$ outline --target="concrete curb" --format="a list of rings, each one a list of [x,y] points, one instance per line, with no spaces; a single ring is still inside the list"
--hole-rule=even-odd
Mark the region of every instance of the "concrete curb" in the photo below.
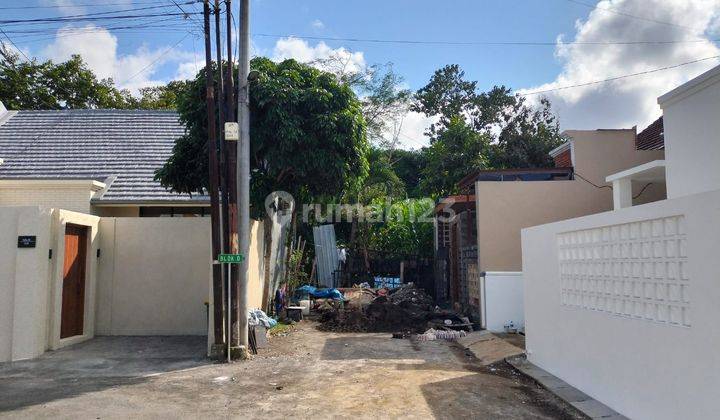
[[[622,415],[558,378],[528,361],[525,355],[507,358],[506,361],[510,364],[524,374],[532,378],[559,398],[576,408],[591,419],[616,420],[630,420]]]
[[[458,338],[457,343],[469,351],[485,366],[492,364],[523,353],[523,349],[512,344],[506,340],[491,333],[486,331],[470,332],[466,337]]]

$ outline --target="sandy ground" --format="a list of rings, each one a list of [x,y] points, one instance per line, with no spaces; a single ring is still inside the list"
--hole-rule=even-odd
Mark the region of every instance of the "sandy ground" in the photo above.
[[[271,339],[271,349],[264,350],[252,360],[228,365],[211,363],[201,357],[205,338],[188,337],[101,337],[82,344],[47,354],[33,361],[0,364],[0,418],[186,418],[209,417],[257,418],[437,418],[518,419],[571,419],[584,417],[503,362],[486,366],[455,342],[418,342],[407,339],[393,339],[390,334],[342,334],[317,331],[313,322],[304,321],[291,334]]]

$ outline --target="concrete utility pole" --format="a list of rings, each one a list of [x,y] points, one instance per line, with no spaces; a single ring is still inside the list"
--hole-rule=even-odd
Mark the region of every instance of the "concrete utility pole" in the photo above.
[[[224,145],[225,160],[223,169],[225,173],[225,206],[224,210],[226,217],[227,223],[224,227],[227,234],[226,253],[238,253],[237,232],[237,195],[236,178],[237,141],[226,141]],[[227,60],[225,83],[225,114],[227,122],[236,122],[235,105],[236,101],[232,53],[232,15],[231,0],[225,0],[225,7],[226,12]],[[237,299],[233,298],[230,303],[231,342],[233,347],[238,347],[238,316]],[[239,294],[239,268],[237,264],[229,264],[226,272],[229,279],[229,293],[236,298]]]
[[[249,99],[249,82],[248,78],[250,69],[249,44],[250,0],[240,0],[239,68],[238,112],[239,138],[237,162],[237,176],[238,220],[239,252],[245,257],[240,266],[238,309],[239,343],[241,347],[241,354],[248,355],[248,271],[250,228],[249,210],[250,198],[249,190],[250,184],[249,156],[250,152],[250,122]]]
[[[221,212],[221,244],[223,253],[229,253],[229,221],[227,185],[226,159],[224,135],[224,127],[227,113],[224,108],[225,106],[222,55],[222,43],[220,19],[220,0],[215,0],[214,4],[216,48],[217,72],[218,78],[216,99],[219,119],[218,124],[219,129],[218,134],[220,142],[218,149],[220,158],[220,167],[219,172],[220,176]],[[231,335],[232,327],[230,313],[232,307],[231,282],[231,275],[228,263],[221,266],[224,289],[224,300],[226,304],[225,317],[225,328],[226,352],[227,362],[231,361]]]
[[[223,283],[221,266],[216,262],[220,251],[220,222],[218,180],[218,163],[215,115],[214,82],[212,71],[212,59],[210,29],[210,9],[209,0],[204,0],[204,32],[206,67],[206,103],[208,119],[207,129],[208,133],[209,181],[209,192],[211,204],[211,226],[213,290],[213,304],[214,344],[212,352],[217,357],[221,356],[224,348],[223,331]]]

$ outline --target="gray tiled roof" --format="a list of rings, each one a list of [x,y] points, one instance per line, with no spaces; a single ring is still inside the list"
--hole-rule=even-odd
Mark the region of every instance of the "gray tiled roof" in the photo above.
[[[100,197],[93,200],[99,203],[163,203],[207,201],[207,197],[172,193],[154,180],[154,171],[163,165],[171,154],[174,141],[184,133],[184,127],[179,123],[177,113],[170,111],[140,110],[54,110],[50,111],[19,111],[0,127],[0,179],[92,179],[108,183],[110,188]]]

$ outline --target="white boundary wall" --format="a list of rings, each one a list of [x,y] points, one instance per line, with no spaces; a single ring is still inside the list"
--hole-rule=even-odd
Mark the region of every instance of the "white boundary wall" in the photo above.
[[[47,257],[52,241],[50,233],[51,219],[51,210],[37,207],[0,207],[0,362],[36,357],[44,352],[47,346],[49,289],[48,285],[53,262]],[[36,235],[36,248],[17,249],[17,235]]]
[[[482,281],[484,292],[484,301],[482,305],[484,317],[484,326],[487,330],[495,332],[504,332],[505,325],[512,322],[515,327],[521,330],[524,328],[524,296],[523,277],[521,272],[485,272]]]
[[[100,225],[101,250],[99,291],[97,305],[98,318],[97,335],[205,335],[207,331],[205,304],[208,300],[209,288],[208,278],[211,270],[210,233],[210,218],[102,218]]]
[[[95,296],[98,261],[95,256],[98,245],[98,217],[69,211],[35,206],[31,207],[0,207],[0,362],[38,357],[48,349],[56,349],[92,338],[94,334],[95,316]],[[88,227],[83,334],[78,336],[60,339],[60,328],[64,254],[64,235],[66,223]],[[36,236],[36,246],[32,248],[17,248],[17,237],[23,235]],[[52,258],[48,257],[52,249]]]
[[[37,357],[49,349],[55,349],[87,340],[97,335],[206,335],[208,323],[205,303],[212,305],[210,293],[211,262],[210,251],[210,218],[105,218],[64,210],[35,206],[31,207],[0,207],[0,362]],[[88,227],[88,232],[83,335],[60,339],[65,226],[69,223]],[[249,304],[251,308],[261,307],[264,281],[262,223],[253,221],[249,260]],[[36,235],[36,248],[17,248],[17,238],[21,235]],[[53,258],[47,258],[51,249]]]
[[[717,418],[717,398],[720,394],[720,327],[720,190],[525,229],[522,234],[523,268],[525,283],[526,345],[529,360],[626,416],[635,419],[702,419]]]

